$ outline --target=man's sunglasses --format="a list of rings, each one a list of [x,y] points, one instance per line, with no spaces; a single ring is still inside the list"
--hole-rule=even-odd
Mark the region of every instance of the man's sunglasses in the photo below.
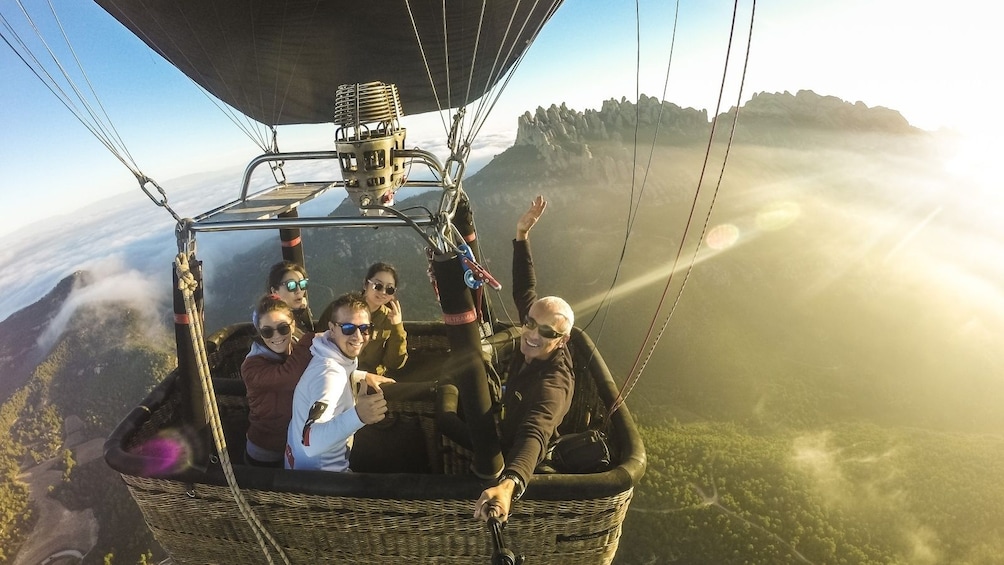
[[[554,339],[565,336],[565,334],[558,332],[551,327],[546,325],[540,325],[531,317],[527,316],[527,317],[523,325],[527,330],[537,329],[538,334],[547,339]]]
[[[295,292],[298,288],[301,290],[306,290],[308,287],[308,283],[309,279],[305,278],[298,281],[294,280],[287,280],[280,284],[284,285],[289,292]]]
[[[259,329],[259,334],[265,339],[271,339],[276,331],[281,335],[285,336],[290,334],[292,330],[291,325],[287,323],[279,323],[275,329],[269,326],[264,326]]]
[[[350,323],[343,323],[331,322],[340,328],[344,336],[353,336],[357,330],[363,335],[368,335],[372,326],[371,324],[365,324],[357,325]]]
[[[375,291],[380,292],[384,292],[388,295],[394,295],[396,291],[396,287],[389,285],[385,285],[379,282],[375,282],[371,280],[366,281],[373,287]]]

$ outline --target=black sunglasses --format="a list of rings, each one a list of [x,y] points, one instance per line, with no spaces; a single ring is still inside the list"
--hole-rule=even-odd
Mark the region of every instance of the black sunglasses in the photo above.
[[[375,282],[371,280],[366,281],[373,287],[375,291],[380,292],[384,292],[388,295],[394,295],[396,291],[396,287],[389,285],[385,285],[379,282]]]
[[[306,290],[308,287],[308,283],[309,279],[305,278],[298,281],[294,280],[288,280],[281,283],[286,287],[289,292],[295,292],[298,288],[301,290]]]
[[[371,324],[365,324],[357,325],[350,323],[345,323],[331,322],[340,328],[344,336],[352,336],[358,330],[363,336],[368,335],[371,328]]]
[[[264,326],[259,329],[259,334],[265,339],[271,339],[276,331],[281,335],[285,336],[290,334],[292,330],[290,323],[282,323],[278,324],[276,328],[273,328],[269,326]]]
[[[530,330],[537,329],[537,331],[543,338],[552,339],[562,337],[566,334],[558,332],[551,327],[546,325],[539,325],[533,318],[528,316],[523,325],[526,329]]]

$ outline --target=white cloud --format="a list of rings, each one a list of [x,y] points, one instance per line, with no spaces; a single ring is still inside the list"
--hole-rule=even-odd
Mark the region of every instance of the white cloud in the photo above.
[[[9,234],[0,250],[0,287],[7,289],[0,297],[0,320],[36,302],[53,289],[58,282],[78,270],[89,270],[99,278],[126,276],[154,286],[157,293],[170,292],[171,268],[177,249],[174,233],[175,221],[165,209],[157,206],[139,190],[130,192],[100,201],[67,215],[53,217],[26,227],[15,234]],[[182,217],[192,217],[237,198],[240,192],[243,167],[221,171],[203,172],[162,183],[168,198],[168,204]],[[205,260],[222,260],[232,255],[235,249],[245,249],[273,235],[269,230],[235,234],[201,234],[198,255]],[[512,142],[512,133],[484,135],[472,149],[467,176],[472,175],[495,155],[505,150]],[[291,181],[332,175],[330,162],[287,163]],[[306,213],[323,215],[336,208],[342,196],[336,192],[322,202],[314,202],[304,206]],[[408,144],[409,148],[419,146],[441,156],[447,149],[441,142],[417,140]],[[252,192],[274,182],[263,165],[252,181]]]
[[[17,236],[10,234],[0,252],[0,264],[4,265],[0,275],[0,285],[9,290],[0,297],[0,320],[35,302],[51,290],[62,279],[78,270],[92,270],[94,265],[105,268],[100,261],[115,258],[123,269],[133,269],[147,276],[159,273],[170,285],[170,266],[177,251],[174,235],[174,221],[164,209],[156,206],[138,191],[106,199],[68,215],[53,217],[22,229]],[[173,204],[180,215],[190,215],[224,201],[212,188],[216,178],[203,176],[203,182],[192,183],[174,192],[178,202]]]
[[[92,283],[82,287],[74,288],[38,340],[38,346],[47,351],[60,336],[76,311],[86,305],[99,305],[105,303],[127,304],[139,312],[141,319],[148,321],[147,326],[153,329],[159,326],[158,322],[167,303],[169,287],[157,283],[152,278],[137,271],[126,267],[118,255],[97,260],[87,265],[86,269],[96,277]]]

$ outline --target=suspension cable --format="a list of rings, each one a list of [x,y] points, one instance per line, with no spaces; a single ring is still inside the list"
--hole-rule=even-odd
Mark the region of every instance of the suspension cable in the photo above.
[[[524,49],[519,54],[508,72],[499,80],[495,80],[498,63],[502,50],[503,41],[500,45],[494,61],[492,70],[486,83],[493,85],[484,91],[479,99],[471,120],[471,125],[461,146],[465,147],[468,153],[478,135],[508,84],[515,74],[515,70],[520,66],[528,50]],[[535,41],[541,30],[545,21],[549,20],[560,5],[562,0],[552,0],[547,13],[539,22],[528,40],[529,45]],[[526,29],[526,25],[530,15],[537,9],[538,2],[535,2],[520,30],[521,35]],[[505,308],[505,303],[499,291],[495,291],[503,310],[511,322],[511,316]],[[506,38],[509,35],[515,16],[515,9],[506,30]],[[490,262],[486,256],[484,248],[480,248],[482,257],[478,258],[486,263]],[[510,56],[515,46],[514,41],[506,57]],[[473,62],[469,85],[473,82]],[[480,39],[480,25],[479,27],[479,41]],[[458,182],[462,179],[454,179]]]
[[[422,59],[433,94],[437,104],[439,115],[443,125],[444,131],[449,131],[443,114],[443,108],[436,86],[422,39],[421,35],[419,32],[412,8],[410,0],[405,0],[405,4],[407,8],[413,31]]]
[[[52,46],[46,40],[34,16],[26,9],[21,0],[16,0],[21,14],[51,60],[52,71],[40,60],[4,14],[0,11],[0,37],[25,65],[54,96],[116,159],[132,173],[140,188],[157,206],[162,207],[180,224],[182,218],[170,207],[165,190],[140,169],[114,124],[83,66],[51,1],[47,0],[49,11],[74,64],[86,87],[86,91],[78,86],[69,69],[60,60]],[[159,197],[153,194],[151,187],[159,193]],[[211,99],[207,92],[200,87],[204,94]]]
[[[516,69],[520,66],[529,49],[528,48],[521,51],[510,68],[501,80],[495,81],[491,88],[486,90],[479,102],[479,106],[475,114],[467,143],[473,143],[473,139],[477,136],[510,81],[515,74]],[[544,22],[548,21],[560,5],[562,0],[552,0],[545,17],[541,18],[527,41],[530,45],[535,41],[543,27]],[[524,23],[520,31],[521,34],[525,30],[528,19]],[[510,49],[508,57],[515,47],[515,42]],[[536,9],[536,3],[530,13]]]
[[[661,128],[662,120],[665,110],[665,103],[667,99],[669,80],[675,46],[675,40],[679,11],[679,0],[675,4],[673,31],[671,37],[667,68],[660,100],[659,111],[653,136],[649,149],[649,153],[637,201],[639,205],[635,206],[633,215],[629,217],[627,231],[629,236],[633,232],[634,222],[641,207],[640,204],[643,200],[648,178],[654,158],[655,149]],[[636,124],[636,140],[639,123],[640,118]],[[639,53],[639,66],[640,64],[640,51]]]
[[[189,81],[240,130],[257,146],[263,151],[268,151],[269,143],[269,137],[268,126],[257,121],[234,109],[217,98],[192,78],[188,77]],[[178,61],[169,57],[166,53],[159,50],[157,52],[176,68],[182,68]],[[222,86],[226,89],[231,98],[238,98],[227,81],[221,81]],[[195,66],[183,49],[177,51],[188,66]],[[230,42],[225,42],[228,54],[235,62],[237,57],[232,50]],[[150,45],[154,45],[147,34],[138,29],[137,33],[142,34],[144,41]],[[213,9],[219,22],[220,19],[215,3],[209,3]],[[207,58],[211,64],[215,65],[215,60],[212,56]],[[252,55],[251,60],[257,65],[258,57]],[[246,105],[250,106],[246,91],[244,91]],[[293,65],[300,59],[298,53]],[[257,51],[257,45],[253,44],[252,49]],[[187,16],[182,10],[181,15]],[[214,71],[219,72],[214,66]],[[264,89],[259,89],[260,94]],[[156,12],[150,15],[156,16]]]
[[[626,255],[636,210],[640,208],[641,194],[639,194],[637,205],[634,193],[636,183],[637,155],[638,136],[640,125],[640,59],[641,55],[640,8],[640,0],[635,0],[636,36],[635,102],[635,115],[634,138],[631,173],[630,193],[628,201],[627,221],[625,227],[625,233],[620,253],[611,282],[599,304],[588,321],[581,327],[585,330],[590,327],[598,315],[603,312],[599,329],[596,333],[594,340],[597,344],[600,341],[609,311],[608,301],[619,279],[621,271]],[[672,60],[672,47],[665,74],[664,84],[668,84]],[[675,41],[678,18],[675,18],[671,35],[671,46]],[[657,134],[652,140],[651,146],[653,151],[657,140]],[[678,16],[679,0],[676,4],[676,11]],[[660,121],[662,116],[660,103]]]
[[[736,25],[739,0],[735,0],[730,35],[726,53],[721,86],[700,176],[689,216],[676,255],[660,300],[634,363],[615,401],[608,412],[608,418],[622,405],[639,380],[679,303],[694,266],[709,224],[712,212],[718,196],[735,133],[749,59],[755,14],[755,0],[752,1],[749,29],[741,81],[736,104],[736,114],[726,146],[717,181],[704,220],[699,238],[689,261],[683,280],[668,314],[648,349],[643,360],[642,355],[645,350],[644,344],[648,342],[654,332],[656,320],[669,293],[690,227],[695,215],[698,198],[708,164],[716,126],[720,111],[728,65]]]
[[[485,12],[487,5],[487,0],[482,0],[481,10],[479,17],[477,31],[474,44],[472,51],[471,64],[470,71],[468,75],[467,86],[465,90],[464,97],[465,101],[470,100],[470,96],[473,88],[474,72],[477,63],[478,51],[481,41],[481,32],[483,28]],[[477,115],[478,110],[476,110],[473,116]],[[461,130],[464,128],[462,119]]]
[[[285,565],[290,565],[290,561],[280,545],[261,522],[243,494],[237,482],[230,459],[211,376],[201,319],[195,303],[194,294],[198,284],[190,269],[187,253],[179,253],[176,257],[176,264],[178,272],[178,288],[182,293],[189,324],[190,338],[195,350],[200,382],[211,429],[221,466],[228,486],[238,508],[253,532],[268,563],[274,564],[269,545],[274,549]]]
[[[515,7],[506,25],[506,30],[495,54],[489,74],[486,80],[486,86],[490,84],[497,84],[496,75],[499,65],[499,61],[502,56],[503,47],[509,37],[513,27],[513,23],[516,17],[516,10]],[[479,97],[478,105],[475,111],[472,115],[472,124],[477,123],[477,118],[484,110],[488,97],[488,93],[493,90],[490,88],[486,88]],[[475,66],[473,60],[469,76],[469,86],[473,81]],[[481,21],[479,22],[478,40],[480,40]],[[537,4],[535,2],[529,13],[531,13]],[[511,47],[506,57],[510,56],[512,51]],[[482,9],[482,19],[484,15],[484,11]],[[525,20],[521,30],[525,27]],[[472,126],[471,131],[473,132],[475,128]]]
[[[519,23],[516,18],[517,12],[514,8],[494,58],[493,64],[474,110],[469,116],[470,126],[464,124],[460,129],[468,132],[463,136],[464,141],[456,146],[471,146],[488,116],[525,56],[527,49],[522,50],[516,57],[512,65],[504,73],[500,69],[501,62],[507,60],[521,44],[514,40],[506,47],[506,41],[513,37],[517,38],[526,31],[532,14],[536,12],[539,0],[536,0],[524,20]],[[447,124],[447,117],[452,118],[453,94],[449,89],[451,85],[448,65],[446,71],[446,83],[448,90],[444,101],[439,91],[431,69],[425,44],[420,34],[410,0],[405,0],[410,22],[436,104],[444,132],[451,132],[451,125]],[[482,0],[482,6],[475,38],[470,74],[467,78],[468,87],[464,100],[470,100],[474,82],[474,71],[481,39],[488,0]],[[545,21],[550,18],[562,0],[550,0],[548,12],[532,31],[526,43],[532,44],[538,35]],[[443,23],[443,37],[449,37],[444,2]],[[449,52],[449,41],[445,41],[446,57],[448,62]],[[517,34],[512,34],[517,25],[519,29]],[[457,183],[462,179],[454,179]]]
[[[637,199],[634,197],[638,136],[640,125],[640,88],[639,81],[640,71],[641,41],[639,24],[640,20],[640,4],[636,1],[636,43],[638,47],[636,54],[636,121],[634,130],[635,148],[632,161],[632,171],[631,194],[624,238],[621,251],[612,280],[595,312],[583,328],[587,330],[602,310],[603,315],[600,321],[600,326],[596,334],[595,343],[599,343],[606,325],[610,305],[608,301],[617,284],[626,255],[629,241],[637,214],[641,207],[640,204],[643,200],[649,172],[651,167],[664,113],[672,64],[679,17],[679,0],[675,3],[674,20],[670,40],[670,46],[656,126],[649,148],[649,154]]]
[[[96,103],[104,117],[100,117],[85,95],[76,85],[66,67],[62,65],[54,50],[45,39],[31,14],[26,9],[20,0],[16,0],[18,6],[27,23],[42,45],[65,84],[65,89],[54,75],[32,51],[4,14],[0,14],[6,34],[0,33],[4,41],[27,67],[43,84],[71,113],[79,122],[127,168],[138,178],[142,176],[137,165],[114,128],[100,101]],[[50,2],[49,7],[67,47],[73,55],[73,59],[77,64],[78,69],[91,91],[93,99],[98,99],[80,63]]]

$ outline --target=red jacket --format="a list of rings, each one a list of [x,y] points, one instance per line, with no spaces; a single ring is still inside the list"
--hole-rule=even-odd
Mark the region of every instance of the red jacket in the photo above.
[[[241,367],[241,374],[246,386],[249,409],[249,426],[246,437],[258,447],[281,453],[285,450],[287,429],[292,413],[292,399],[295,388],[301,376],[312,357],[309,347],[315,334],[307,332],[294,345],[290,355],[281,357],[256,341]]]

